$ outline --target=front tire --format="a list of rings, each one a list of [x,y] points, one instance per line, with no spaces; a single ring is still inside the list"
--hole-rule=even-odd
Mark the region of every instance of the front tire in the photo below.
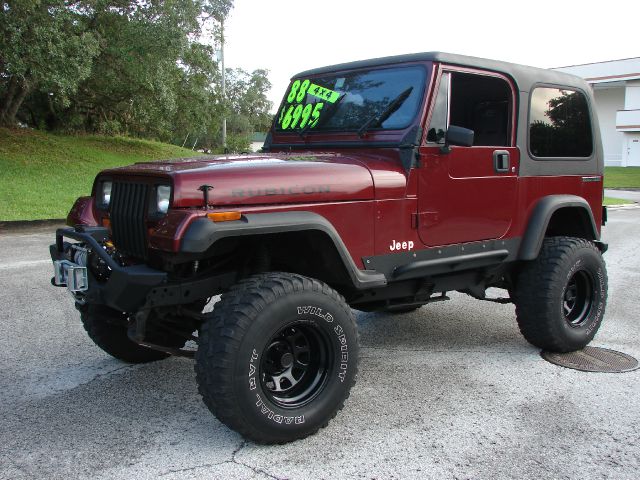
[[[79,307],[83,325],[87,333],[96,345],[111,356],[128,363],[145,363],[164,359],[170,356],[169,354],[138,345],[129,339],[127,332],[127,318],[125,314],[101,305],[87,305]]]
[[[351,310],[339,294],[322,282],[296,274],[280,273],[266,273],[252,276],[233,287],[207,316],[201,328],[195,368],[199,390],[207,407],[221,421],[247,438],[259,443],[283,443],[307,437],[326,425],[344,405],[357,374],[358,340],[356,323]]]
[[[593,339],[602,322],[605,310],[607,295],[607,273],[601,253],[593,243],[583,239],[567,237],[551,237],[545,239],[538,258],[526,264],[519,274],[515,292],[516,316],[521,333],[533,345],[548,351],[559,352],[567,352],[582,349]]]

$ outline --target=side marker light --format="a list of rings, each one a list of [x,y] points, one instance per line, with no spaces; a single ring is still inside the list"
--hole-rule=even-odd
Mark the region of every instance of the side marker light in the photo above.
[[[230,212],[220,212],[208,213],[207,216],[211,221],[216,222],[220,222],[240,220],[242,216],[241,212],[236,212],[232,211]]]

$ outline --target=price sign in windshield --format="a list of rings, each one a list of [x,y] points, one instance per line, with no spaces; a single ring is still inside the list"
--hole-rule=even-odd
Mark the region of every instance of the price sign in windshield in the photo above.
[[[286,97],[286,103],[282,108],[279,115],[278,124],[282,130],[308,127],[312,128],[317,124],[321,116],[325,103],[335,103],[340,96],[340,93],[313,83],[308,79],[301,81],[296,79],[293,83]],[[307,100],[312,101],[307,104]]]

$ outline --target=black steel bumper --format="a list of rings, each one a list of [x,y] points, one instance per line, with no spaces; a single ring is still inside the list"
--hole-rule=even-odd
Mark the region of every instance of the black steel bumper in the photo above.
[[[83,300],[92,304],[103,304],[123,312],[132,312],[137,310],[146,303],[147,296],[153,288],[167,283],[167,274],[144,265],[121,266],[108,255],[99,242],[106,240],[108,236],[107,229],[99,227],[78,227],[74,228],[61,228],[56,231],[56,243],[50,246],[50,253],[53,261],[67,259],[64,255],[64,237],[84,243],[108,265],[111,271],[110,277],[105,281],[100,281],[94,277],[90,269],[88,269],[89,288],[83,295]]]
[[[88,267],[88,290],[82,293],[82,299],[85,303],[106,305],[122,312],[135,312],[143,308],[187,304],[213,295],[236,282],[236,273],[224,273],[212,275],[188,281],[170,282],[167,273],[142,265],[122,266],[109,256],[100,243],[109,238],[107,229],[100,227],[85,227],[79,226],[74,228],[64,228],[56,230],[56,243],[50,246],[50,253],[53,261],[65,259],[65,237],[84,243],[108,265],[111,271],[108,280],[99,281]]]

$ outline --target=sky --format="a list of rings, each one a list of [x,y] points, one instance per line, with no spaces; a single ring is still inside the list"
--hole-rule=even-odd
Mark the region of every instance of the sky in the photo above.
[[[550,1],[494,0],[471,1],[463,0],[430,1],[402,0],[387,2],[372,0],[235,0],[234,7],[225,24],[225,67],[249,70],[261,68],[269,70],[269,78],[273,86],[268,96],[276,109],[292,75],[307,69],[351,61],[398,54],[432,51],[441,51],[489,58],[545,68],[573,65],[640,56],[640,42],[637,34],[640,0],[611,0],[604,2],[561,0]]]

